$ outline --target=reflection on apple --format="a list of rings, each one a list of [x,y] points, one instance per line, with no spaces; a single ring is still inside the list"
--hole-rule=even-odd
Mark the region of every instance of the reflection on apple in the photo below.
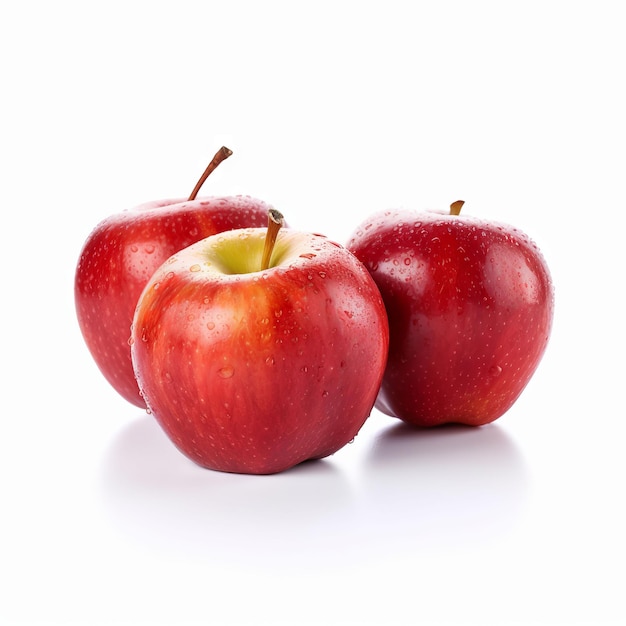
[[[113,522],[129,540],[150,550],[165,544],[193,553],[198,558],[209,558],[214,567],[231,566],[242,558],[248,567],[254,564],[265,571],[268,566],[290,568],[301,564],[303,540],[308,545],[307,566],[314,566],[316,557],[326,567],[330,547],[340,554],[346,549],[341,527],[353,529],[354,503],[355,494],[350,481],[337,462],[323,460],[303,463],[268,480],[258,480],[257,476],[204,471],[178,452],[152,417],[145,415],[127,422],[112,440],[103,460],[101,493]],[[329,526],[339,529],[337,533],[327,533]]]
[[[379,431],[366,457],[363,480],[369,488],[364,492],[363,515],[374,537],[373,545],[384,542],[386,554],[397,548],[401,556],[408,540],[419,546],[423,553],[433,552],[440,556],[454,551],[457,546],[491,544],[514,527],[527,504],[529,477],[527,464],[517,443],[499,423],[493,423],[479,429],[467,425],[451,424],[433,428],[421,428],[396,420],[395,424]]]

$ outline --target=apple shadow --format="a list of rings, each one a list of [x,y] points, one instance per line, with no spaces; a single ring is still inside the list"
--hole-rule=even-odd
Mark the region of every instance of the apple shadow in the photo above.
[[[309,559],[317,553],[320,559],[329,548],[329,528],[350,527],[349,519],[353,512],[353,491],[342,473],[328,460],[308,461],[280,474],[261,476],[223,473],[202,468],[191,462],[175,448],[153,418],[144,416],[125,427],[113,441],[105,455],[101,469],[100,490],[106,514],[121,533],[151,549],[155,547],[192,554],[196,557],[209,556],[214,561],[222,560],[235,567],[238,560],[248,564],[256,559],[260,563],[296,562],[303,551]]]
[[[391,541],[419,543],[425,548],[456,548],[492,541],[514,529],[523,515],[527,500],[529,479],[525,461],[516,444],[499,424],[490,424],[479,428],[453,425],[421,430],[400,422],[382,431],[375,439],[364,464],[361,480],[362,517],[367,520],[368,528],[363,531],[379,537],[379,544]]]

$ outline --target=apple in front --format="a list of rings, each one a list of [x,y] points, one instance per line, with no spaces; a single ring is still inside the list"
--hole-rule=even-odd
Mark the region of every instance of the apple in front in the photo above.
[[[226,472],[264,474],[280,472],[309,459],[320,459],[336,452],[355,437],[372,410],[384,370],[388,347],[388,324],[379,290],[362,264],[344,248],[322,236],[282,229],[268,255],[269,229],[235,230],[205,239],[172,256],[152,277],[139,300],[132,329],[132,357],[139,385],[150,411],[179,450],[200,466]]]
[[[80,253],[75,275],[75,302],[78,321],[86,344],[101,372],[112,386],[127,400],[137,406],[145,408],[145,403],[139,393],[132,366],[129,345],[130,327],[139,296],[154,271],[171,255],[190,244],[216,233],[231,229],[266,225],[269,206],[260,200],[243,196],[211,197],[196,199],[196,194],[202,183],[219,162],[232,153],[223,147],[207,168],[188,200],[174,199],[150,202],[109,217],[96,226],[87,239]]]
[[[551,331],[554,301],[552,281],[545,260],[537,247],[525,234],[510,226],[459,215],[463,201],[451,205],[450,213],[392,210],[378,213],[362,224],[351,237],[347,246],[367,267],[379,288],[388,313],[390,340],[388,361],[376,406],[385,413],[418,426],[433,426],[445,423],[459,423],[478,426],[491,422],[503,415],[515,402],[533,375],[545,351]]]

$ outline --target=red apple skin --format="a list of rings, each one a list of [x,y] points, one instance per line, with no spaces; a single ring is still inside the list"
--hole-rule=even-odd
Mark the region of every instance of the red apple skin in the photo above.
[[[267,225],[268,205],[260,200],[245,196],[209,197],[189,201],[174,199],[149,202],[105,219],[92,231],[81,250],[75,274],[75,307],[80,328],[88,348],[104,377],[128,402],[145,409],[145,403],[139,392],[132,366],[129,343],[131,323],[138,298],[149,279],[157,268],[174,253],[206,237],[226,230]]]
[[[375,214],[355,231],[347,246],[366,266],[380,289],[388,315],[390,331],[389,358],[376,406],[385,413],[417,426],[427,427],[448,423],[458,423],[477,426],[489,423],[503,415],[515,402],[533,375],[546,349],[552,325],[554,301],[553,285],[546,262],[535,244],[524,234],[511,226],[487,222],[467,216],[457,216],[440,213],[393,210]]]
[[[264,271],[234,274],[215,273],[207,264],[211,248],[235,237],[241,238],[244,255],[257,255],[245,242],[263,242],[266,229],[249,229],[212,237],[176,254],[156,272],[141,295],[133,323],[132,354],[137,378],[150,411],[179,450],[200,466],[229,473],[270,474],[286,470],[308,459],[319,459],[334,453],[355,437],[373,408],[384,370],[388,347],[387,316],[378,289],[362,264],[344,248],[321,236],[282,229],[274,250],[289,247],[279,264]]]

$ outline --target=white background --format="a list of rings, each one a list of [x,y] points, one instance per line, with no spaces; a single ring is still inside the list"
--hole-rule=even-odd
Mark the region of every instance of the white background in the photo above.
[[[626,207],[625,38],[620,2],[348,2],[69,2],[5,2],[0,10],[1,359],[0,474],[0,624],[482,624],[625,624],[624,437],[623,213]],[[372,212],[389,207],[442,208],[463,197],[466,213],[512,223],[533,237],[548,259],[557,291],[552,342],[535,376],[514,408],[489,428],[418,432],[374,411],[356,441],[327,460],[268,477],[226,475],[197,468],[180,455],[148,416],[118,397],[101,377],[82,342],[73,306],[73,274],[80,247],[97,221],[147,200],[187,195],[210,158],[223,143],[235,152],[206,185],[203,193],[256,195],[282,209],[292,226],[319,231],[341,242]]]

